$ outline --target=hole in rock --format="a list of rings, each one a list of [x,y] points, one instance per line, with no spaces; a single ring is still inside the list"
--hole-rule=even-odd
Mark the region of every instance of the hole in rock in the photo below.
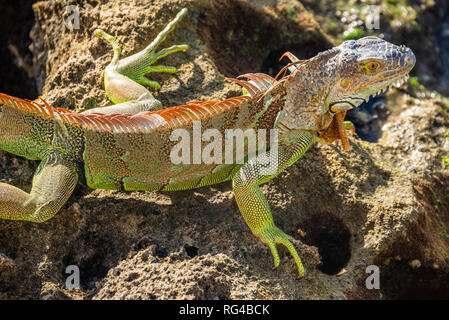
[[[198,249],[197,247],[185,245],[184,247],[188,256],[192,258],[198,255]]]
[[[449,299],[449,275],[440,270],[422,267],[418,269],[411,268],[408,263],[401,261],[396,261],[391,263],[386,267],[380,268],[380,288],[386,300],[399,299],[436,300],[445,300]]]
[[[301,224],[301,228],[305,233],[303,240],[306,244],[317,247],[321,258],[322,262],[318,267],[319,270],[328,275],[334,275],[340,272],[342,268],[344,268],[350,260],[351,254],[350,242],[351,234],[348,228],[341,219],[330,213],[323,213],[319,212],[311,215]]]

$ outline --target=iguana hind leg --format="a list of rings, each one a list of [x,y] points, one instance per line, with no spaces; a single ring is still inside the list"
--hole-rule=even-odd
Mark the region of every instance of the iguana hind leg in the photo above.
[[[296,161],[308,150],[315,138],[311,133],[304,131],[292,132],[286,139],[291,141],[280,141],[278,155],[276,156],[270,155],[270,161],[265,161],[259,156],[248,161],[236,174],[233,179],[233,188],[237,204],[246,222],[253,233],[269,246],[274,258],[275,267],[279,265],[280,261],[279,255],[277,251],[276,244],[281,244],[287,247],[294,258],[301,276],[304,274],[304,268],[300,258],[294,246],[289,240],[293,238],[286,234],[274,224],[273,218],[267,201],[259,187],[259,184],[269,181],[286,168],[291,165]]]
[[[151,111],[161,109],[162,105],[151,93],[145,86],[149,86],[159,90],[160,86],[156,81],[149,80],[145,75],[152,72],[158,72],[177,73],[177,68],[169,66],[153,65],[158,60],[172,53],[180,51],[184,51],[188,49],[188,45],[177,45],[157,51],[158,46],[163,42],[176,25],[184,16],[187,12],[187,9],[183,9],[178,14],[173,21],[170,22],[151,44],[141,51],[131,56],[121,59],[120,58],[121,49],[114,37],[99,29],[95,30],[94,35],[107,41],[112,45],[114,53],[113,59],[105,71],[105,76],[104,80],[106,93],[111,101],[116,105],[100,108],[96,108],[85,111],[84,114],[96,112],[107,114],[118,113],[136,113],[144,111]]]
[[[78,175],[73,165],[57,153],[53,153],[44,159],[40,164],[33,178],[33,185],[30,193],[27,193],[18,188],[4,183],[0,183],[0,218],[11,220],[23,220],[35,222],[42,222],[54,216],[66,202],[72,193],[78,181]]]

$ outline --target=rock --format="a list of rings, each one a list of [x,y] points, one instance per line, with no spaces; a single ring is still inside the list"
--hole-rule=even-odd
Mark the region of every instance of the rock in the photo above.
[[[415,259],[409,262],[410,267],[414,268],[415,269],[420,268],[421,266],[421,262],[417,259]]]

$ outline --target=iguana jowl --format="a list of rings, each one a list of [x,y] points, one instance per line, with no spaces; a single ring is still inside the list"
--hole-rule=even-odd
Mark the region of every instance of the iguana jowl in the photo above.
[[[151,72],[177,72],[174,67],[151,65],[156,61],[174,52],[189,49],[186,44],[155,51],[188,10],[183,9],[149,46],[139,53],[120,60],[120,48],[113,37],[101,30],[96,30],[95,35],[106,40],[113,46],[114,54],[112,61],[105,71],[105,91],[115,105],[94,109],[78,114],[65,109],[53,108],[46,103],[32,102],[0,94],[0,148],[8,152],[34,160],[42,160],[34,176],[31,192],[27,193],[11,185],[0,183],[0,218],[43,222],[57,213],[70,196],[81,176],[85,176],[87,185],[92,188],[126,190],[185,190],[231,180],[236,200],[243,217],[254,234],[270,247],[276,267],[280,261],[275,244],[284,244],[294,257],[301,276],[305,272],[301,261],[288,236],[274,224],[268,203],[258,185],[272,179],[300,158],[315,141],[328,142],[341,139],[344,148],[349,147],[342,121],[346,111],[360,105],[363,101],[395,84],[405,81],[416,60],[411,50],[403,46],[397,46],[375,37],[347,41],[308,60],[299,60],[289,53],[285,54],[293,62],[286,66],[292,74],[277,81],[265,74],[248,74],[233,80],[247,89],[248,94],[223,101],[195,101],[186,105],[162,109],[162,105],[143,85],[159,88],[157,83],[144,77]],[[243,164],[192,164],[172,165],[169,152],[176,142],[169,139],[172,130],[181,128],[192,130],[193,121],[201,121],[202,129],[215,128],[222,132],[231,128],[276,129],[280,132],[276,171],[268,175],[256,157],[250,158]]]

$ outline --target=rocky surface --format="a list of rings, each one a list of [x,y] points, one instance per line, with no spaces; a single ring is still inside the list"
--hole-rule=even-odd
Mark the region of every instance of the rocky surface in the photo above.
[[[307,270],[306,276],[299,280],[295,263],[285,248],[280,247],[281,265],[275,268],[268,248],[251,234],[237,208],[229,183],[183,192],[128,192],[92,190],[80,185],[58,215],[43,224],[0,221],[0,299],[335,299],[448,298],[449,268],[449,174],[445,160],[449,153],[449,105],[446,99],[416,83],[410,83],[381,97],[382,107],[363,106],[373,118],[368,122],[355,115],[365,127],[357,127],[359,133],[376,138],[363,140],[356,136],[350,138],[352,150],[344,153],[338,145],[315,145],[300,161],[262,188],[270,203],[278,226],[291,235]],[[341,41],[321,19],[326,14],[316,1],[304,1],[306,8],[297,1],[254,0],[250,1],[228,0],[202,1],[163,0],[149,1],[42,1],[34,4],[35,24],[31,34],[36,84],[42,95],[54,106],[80,110],[108,103],[102,87],[102,73],[112,56],[111,48],[90,35],[98,26],[117,36],[124,56],[144,48],[183,6],[189,8],[189,13],[163,46],[187,42],[192,49],[166,57],[163,64],[178,66],[178,75],[155,74],[151,77],[163,85],[155,95],[167,106],[183,104],[187,100],[222,99],[239,94],[239,87],[224,81],[224,77],[251,71],[275,74],[281,65],[276,59],[287,49],[304,59]],[[0,156],[0,180],[28,190],[37,164],[2,152]],[[80,30],[68,30],[64,23],[67,5],[78,5],[80,12]],[[380,290],[369,290],[365,288],[366,267],[374,264],[380,268]],[[66,288],[66,268],[69,264],[80,267],[81,288],[73,291]],[[428,74],[436,88],[439,80],[424,66],[418,74]],[[399,43],[402,35],[393,32],[390,40]],[[417,64],[429,64],[426,58],[418,58]],[[20,95],[24,98],[35,98],[25,91]]]

